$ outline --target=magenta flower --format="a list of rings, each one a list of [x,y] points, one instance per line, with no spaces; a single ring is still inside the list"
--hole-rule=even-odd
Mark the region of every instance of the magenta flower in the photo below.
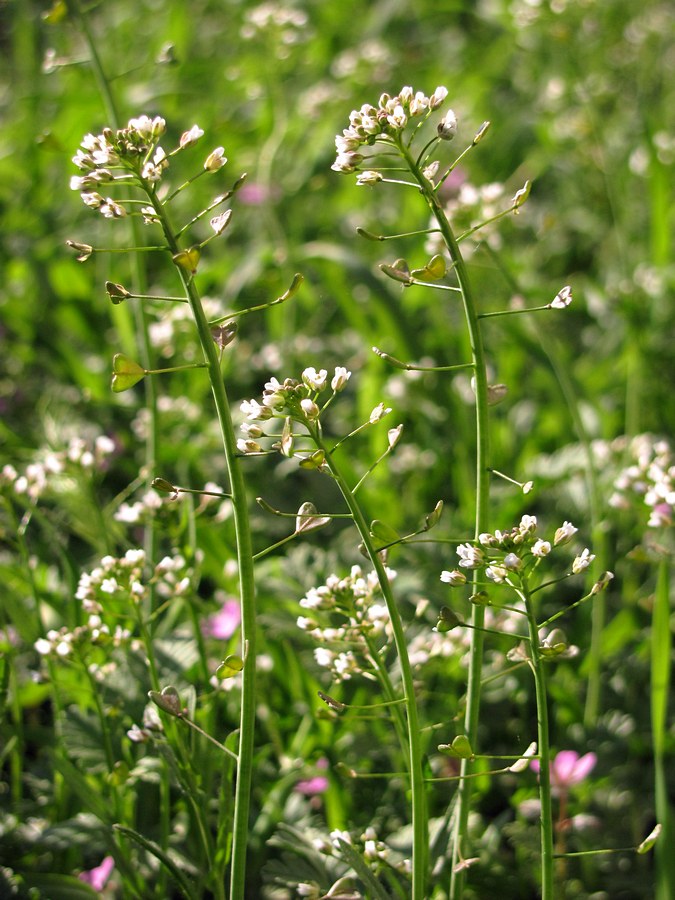
[[[311,797],[324,793],[329,788],[329,782],[326,776],[317,774],[311,778],[299,781],[295,786],[296,791],[306,796]],[[322,758],[317,761],[316,765],[317,769],[325,770],[328,766],[328,759]]]
[[[225,601],[219,612],[208,617],[202,624],[202,631],[205,637],[211,637],[223,640],[229,639],[235,632],[239,626],[241,621],[241,614],[239,602],[233,599]]]
[[[567,793],[570,787],[583,781],[590,773],[596,765],[597,757],[595,753],[590,752],[580,756],[576,751],[568,750],[559,752],[551,762],[550,775],[552,792],[557,795]],[[540,760],[532,760],[531,765],[533,770],[540,772]]]
[[[103,890],[110,877],[115,866],[114,858],[111,856],[106,856],[102,861],[99,866],[87,871],[81,872],[78,877],[82,881],[90,885],[95,891],[100,892]]]

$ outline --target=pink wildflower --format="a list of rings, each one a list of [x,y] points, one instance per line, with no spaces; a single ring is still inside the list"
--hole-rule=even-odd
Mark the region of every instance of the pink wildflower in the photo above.
[[[571,786],[578,784],[586,778],[595,766],[597,759],[596,753],[589,752],[580,757],[576,751],[568,750],[559,752],[551,762],[550,775],[552,791],[555,795],[566,794]],[[533,760],[530,766],[539,773],[540,767],[540,760]]]
[[[229,639],[235,632],[239,626],[241,621],[241,614],[239,602],[233,599],[225,601],[220,610],[220,611],[208,617],[202,624],[202,631],[204,636],[224,640]]]
[[[324,793],[329,788],[329,782],[326,776],[317,774],[311,778],[299,781],[295,786],[296,791],[306,796],[311,797]],[[328,766],[328,762],[324,757],[317,761],[316,765],[317,769],[325,770]]]
[[[110,877],[115,866],[114,858],[111,856],[106,856],[102,861],[99,866],[87,871],[84,871],[79,874],[79,879],[85,883],[89,884],[95,891],[100,892],[103,890]]]

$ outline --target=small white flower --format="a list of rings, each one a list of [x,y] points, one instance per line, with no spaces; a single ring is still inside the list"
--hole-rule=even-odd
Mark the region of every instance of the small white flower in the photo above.
[[[208,172],[216,172],[227,163],[227,157],[224,156],[224,147],[218,147],[206,158],[204,165],[204,170]]]
[[[403,105],[397,104],[391,114],[387,116],[387,120],[390,125],[397,130],[402,130],[406,125],[408,120]]]
[[[217,236],[222,234],[230,222],[232,215],[232,210],[230,209],[223,213],[214,217],[210,221],[210,225]]]
[[[485,558],[482,550],[468,543],[458,545],[457,553],[460,558],[459,567],[472,569],[479,568],[484,564]]]
[[[557,546],[569,542],[576,533],[579,530],[569,522],[565,521],[562,526],[556,530],[554,538],[554,545]]]
[[[572,565],[572,570],[573,574],[579,574],[588,568],[595,558],[595,555],[590,553],[590,552],[586,547],[583,551],[581,555],[576,557]]]
[[[515,571],[519,570],[522,566],[522,560],[514,553],[509,553],[504,557],[503,564],[506,569],[510,571]]]
[[[536,516],[527,515],[523,515],[518,527],[519,532],[523,534],[531,533],[532,534],[536,532],[537,526],[537,520]]]
[[[119,204],[114,201],[110,198],[106,198],[106,200],[101,204],[99,208],[102,215],[107,218],[121,218],[127,215],[126,210]]]
[[[383,175],[379,172],[375,170],[365,170],[357,176],[357,185],[373,185],[383,180]]]
[[[318,392],[323,390],[325,388],[327,380],[327,370],[321,369],[318,373],[314,367],[307,367],[302,374],[302,379],[305,385],[313,390]]]
[[[571,286],[567,285],[562,288],[551,302],[548,304],[549,308],[559,309],[563,309],[570,305],[573,299]]]
[[[450,141],[455,137],[458,127],[457,119],[454,111],[449,110],[437,126],[437,132],[438,136],[441,140]]]
[[[541,558],[547,556],[551,550],[551,546],[550,542],[539,539],[532,545],[531,551],[533,556]]]
[[[249,401],[243,401],[241,404],[240,409],[249,420],[258,421],[263,421],[272,417],[273,414],[271,409],[263,406],[255,400],[253,399]]]
[[[447,88],[443,86],[438,86],[430,97],[429,100],[429,108],[433,110],[437,109],[444,101],[448,94]]]
[[[181,135],[180,142],[180,147],[183,148],[190,146],[195,143],[199,138],[203,136],[204,131],[196,124],[190,129]]]
[[[351,372],[344,367],[335,367],[335,373],[331,381],[331,388],[336,393],[343,390],[351,376]]]
[[[240,452],[245,454],[258,453],[262,452],[262,446],[254,440],[250,439],[238,439],[236,443],[237,448]]]
[[[378,422],[392,411],[391,408],[385,407],[384,403],[380,403],[374,408],[370,414],[369,421],[372,424]]]
[[[458,586],[466,584],[467,579],[465,574],[457,570],[447,571],[449,570],[443,570],[440,576],[440,580],[453,586]]]
[[[508,577],[509,573],[508,569],[505,566],[496,564],[492,564],[486,568],[486,576],[496,583],[500,584],[505,583]]]
[[[320,410],[317,404],[309,398],[301,399],[300,405],[304,413],[308,419],[317,419],[319,415]]]
[[[353,151],[348,151],[346,152],[340,152],[337,157],[331,168],[335,171],[345,174],[353,173],[361,162],[363,159],[363,155]]]

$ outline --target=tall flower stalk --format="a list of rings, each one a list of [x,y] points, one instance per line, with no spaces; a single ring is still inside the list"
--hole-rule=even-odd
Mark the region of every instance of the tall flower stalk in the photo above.
[[[471,367],[475,404],[475,503],[473,543],[460,546],[460,565],[472,570],[472,597],[482,596],[486,560],[478,545],[488,532],[491,466],[489,452],[489,406],[503,396],[503,386],[489,384],[481,325],[483,318],[512,314],[515,310],[487,311],[479,310],[459,243],[492,222],[518,210],[529,196],[529,182],[517,192],[508,208],[456,236],[439,196],[440,189],[463,157],[483,138],[490,123],[484,123],[464,151],[449,165],[433,157],[437,150],[455,137],[458,128],[455,114],[449,109],[436,125],[436,134],[422,143],[424,122],[446,101],[447,89],[439,86],[430,97],[405,86],[397,95],[382,94],[376,107],[368,104],[351,113],[349,126],[336,139],[337,157],[332,169],[342,173],[356,173],[358,185],[391,184],[420,192],[431,214],[433,225],[419,234],[439,233],[444,251],[431,257],[424,266],[411,270],[404,258],[380,267],[386,275],[405,286],[421,285],[460,295],[471,351],[471,362],[457,367]],[[451,863],[450,898],[457,900],[462,896],[466,869],[465,849],[472,790],[471,768],[475,757],[479,718],[486,603],[473,602],[470,624],[470,646],[463,739],[472,752],[462,756],[450,851]],[[540,744],[545,743],[541,756],[540,787],[542,810],[542,864],[544,897],[552,896],[552,829],[548,753],[548,726],[545,675],[539,652],[538,626],[526,579],[520,582],[520,595],[525,604],[531,649],[528,658],[535,678]],[[537,309],[565,308],[572,299],[570,287],[564,287],[551,303]],[[397,237],[375,235],[360,229],[361,236],[382,242]],[[416,368],[381,354],[402,368]],[[448,626],[441,615],[440,626]],[[463,574],[457,583],[465,583]]]
[[[255,719],[256,628],[253,556],[246,491],[238,457],[236,441],[216,338],[206,317],[194,277],[203,247],[210,238],[198,245],[183,247],[180,240],[186,228],[175,230],[168,208],[172,198],[195,178],[161,200],[156,190],[173,156],[194,144],[204,132],[196,126],[184,133],[177,148],[168,155],[158,143],[166,127],[163,119],[142,116],[131,120],[125,129],[105,129],[101,135],[86,135],[74,161],[82,173],[71,181],[71,187],[80,191],[85,204],[107,218],[116,219],[139,213],[146,223],[160,226],[166,249],[171,255],[192,313],[204,361],[197,366],[207,371],[221,434],[235,526],[241,603],[241,632],[244,657],[230,881],[230,899],[237,900],[244,896]],[[120,392],[153,371],[119,355],[115,358],[113,389]],[[208,155],[198,176],[216,173],[227,161],[220,147]],[[215,238],[229,225],[231,212],[227,211],[210,219]],[[122,286],[108,282],[108,293],[115,304],[133,295]],[[121,189],[136,195],[118,200],[100,193]],[[229,191],[191,221],[197,221],[233,194]],[[218,333],[221,347],[234,337],[234,328]],[[89,255],[80,245],[74,245],[81,255]],[[213,885],[219,897],[223,886]]]
[[[349,128],[336,138],[337,158],[333,166],[336,171],[347,173],[361,171],[357,179],[360,184],[392,183],[417,188],[422,195],[439,230],[450,261],[449,267],[437,257],[429,261],[424,271],[410,272],[402,259],[390,267],[382,267],[386,274],[404,284],[425,283],[458,293],[461,297],[470,344],[475,398],[476,449],[474,539],[488,529],[490,477],[489,466],[489,391],[486,362],[478,310],[467,268],[456,237],[439,198],[439,189],[459,160],[437,177],[441,167],[440,161],[431,161],[431,154],[438,144],[452,139],[458,129],[454,113],[450,110],[438,124],[436,136],[419,151],[412,149],[424,121],[443,104],[448,92],[446,88],[439,86],[429,98],[405,86],[397,96],[381,95],[378,107],[366,105],[351,114]],[[475,605],[472,613],[465,721],[465,731],[472,745],[476,744],[479,716],[483,645],[484,606]],[[454,871],[452,897],[460,897],[463,868],[459,866],[471,802],[472,780],[466,777],[472,763],[465,759],[462,763],[453,836],[452,858]],[[379,159],[374,156],[364,157],[361,149],[378,145],[387,153]],[[385,169],[392,154],[401,164]],[[455,283],[449,285],[444,277],[450,272],[454,273]],[[476,592],[481,574],[476,569],[473,577]],[[412,182],[398,178],[399,170],[412,177]],[[486,124],[474,139],[472,146],[479,141],[486,129]]]

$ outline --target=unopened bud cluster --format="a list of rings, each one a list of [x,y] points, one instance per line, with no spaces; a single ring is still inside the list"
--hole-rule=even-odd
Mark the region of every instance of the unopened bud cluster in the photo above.
[[[367,104],[351,112],[349,127],[336,137],[337,158],[332,166],[333,170],[343,173],[355,172],[365,157],[359,152],[361,147],[374,145],[378,141],[392,142],[405,129],[410,120],[424,118],[441,106],[449,93],[444,86],[438,86],[430,97],[408,86],[404,86],[397,95],[381,94],[377,107]],[[456,132],[457,124],[455,115],[450,110],[438,125],[438,138],[450,141]],[[371,184],[378,180],[376,172],[369,171],[360,183]]]

